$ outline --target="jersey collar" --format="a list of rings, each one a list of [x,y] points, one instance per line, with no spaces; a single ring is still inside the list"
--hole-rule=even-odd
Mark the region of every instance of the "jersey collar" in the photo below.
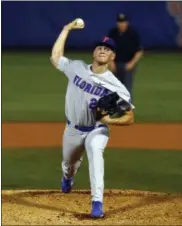
[[[107,71],[103,73],[94,73],[91,69],[92,64],[89,64],[88,67],[88,71],[91,76],[103,76],[108,74],[108,71]]]

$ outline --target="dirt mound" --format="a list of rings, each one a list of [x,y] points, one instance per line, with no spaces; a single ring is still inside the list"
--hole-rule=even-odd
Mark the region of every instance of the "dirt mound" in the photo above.
[[[64,194],[56,190],[47,190],[33,191],[2,191],[2,224],[5,225],[72,225],[70,224],[79,225],[134,225],[138,224],[151,225],[182,225],[182,194],[174,194],[156,193],[133,191],[109,190],[105,191],[104,207],[105,213],[105,219],[93,220],[89,217],[90,209],[90,191],[74,191],[69,194]]]

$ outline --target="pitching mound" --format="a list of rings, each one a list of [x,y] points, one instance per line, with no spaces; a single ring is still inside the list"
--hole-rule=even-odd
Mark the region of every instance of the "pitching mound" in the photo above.
[[[80,225],[124,225],[140,224],[151,225],[182,225],[182,195],[174,194],[155,193],[131,191],[111,190],[105,191],[105,203],[104,207],[105,213],[105,219],[93,220],[89,217],[90,209],[90,191],[74,191],[69,194],[64,194],[56,190],[47,191],[47,190],[38,191],[32,190],[34,191],[2,191],[2,224],[5,225],[71,225],[69,224]]]

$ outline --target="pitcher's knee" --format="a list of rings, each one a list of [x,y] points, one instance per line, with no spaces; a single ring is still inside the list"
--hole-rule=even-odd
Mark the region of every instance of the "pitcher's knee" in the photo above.
[[[88,154],[92,156],[92,158],[102,158],[103,156],[104,149],[93,147],[92,147],[86,152],[90,152]]]
[[[65,177],[69,178],[74,176],[81,165],[83,158],[81,158],[73,164],[67,161],[62,161],[62,169],[64,176],[67,176]]]

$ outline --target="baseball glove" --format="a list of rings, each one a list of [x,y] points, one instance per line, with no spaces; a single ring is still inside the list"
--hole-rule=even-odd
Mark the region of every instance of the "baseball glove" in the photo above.
[[[98,101],[97,105],[96,120],[100,120],[103,117],[107,115],[111,116],[109,117],[112,118],[118,118],[125,114],[125,112],[131,109],[130,106],[131,105],[119,97],[117,93],[115,92],[100,98]]]

